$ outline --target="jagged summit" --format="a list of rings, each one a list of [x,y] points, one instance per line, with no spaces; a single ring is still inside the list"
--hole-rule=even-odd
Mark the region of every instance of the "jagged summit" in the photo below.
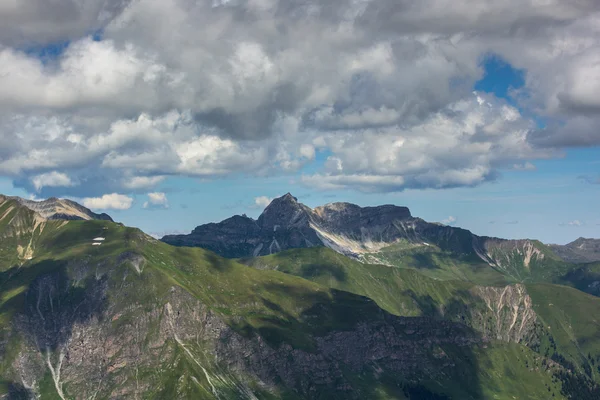
[[[250,218],[232,217],[221,222],[202,225],[194,229],[190,235],[167,235],[161,240],[174,245],[204,247],[226,256],[233,257],[255,256],[273,253],[290,248],[301,248],[319,246],[330,247],[345,254],[355,254],[379,248],[394,240],[392,223],[403,224],[412,218],[408,208],[391,205],[386,205],[375,207],[361,207],[355,204],[338,202],[325,205],[313,209],[299,202],[290,192],[282,196],[274,199],[265,209],[256,221]]]
[[[307,224],[312,210],[308,207],[298,202],[297,198],[288,193],[283,196],[272,200],[259,217],[257,222],[260,227],[267,230],[275,230],[281,228],[287,228],[292,225]]]
[[[391,204],[367,207],[345,202],[336,202],[312,208],[301,203],[292,194],[288,193],[271,201],[257,220],[239,216],[233,217],[220,222],[198,226],[189,235],[171,235],[163,237],[161,241],[178,246],[204,247],[226,257],[253,257],[271,254],[292,248],[328,247],[342,254],[377,263],[387,263],[378,254],[391,246],[398,245],[410,248],[425,248],[430,245],[444,253],[478,260],[483,263],[501,269],[519,265],[526,269],[535,263],[558,258],[548,247],[539,242],[531,240],[509,240],[478,236],[465,229],[428,222],[413,216],[408,208]]]
[[[21,205],[39,214],[43,219],[52,220],[104,220],[113,221],[109,215],[104,213],[98,214],[93,212],[87,208],[73,201],[66,199],[61,199],[54,197],[39,201],[29,200],[16,196],[8,196],[0,195],[0,200],[3,202],[7,200],[13,200],[17,202]]]

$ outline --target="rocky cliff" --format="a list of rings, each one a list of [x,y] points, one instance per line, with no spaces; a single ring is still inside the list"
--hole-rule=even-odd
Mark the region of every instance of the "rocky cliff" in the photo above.
[[[27,200],[19,197],[8,197],[0,195],[0,203],[11,199],[16,201],[25,207],[35,212],[45,219],[50,220],[105,220],[112,221],[111,217],[106,213],[98,214],[93,212],[87,208],[73,201],[66,199],[51,198],[40,201]]]
[[[581,237],[574,241],[565,245],[550,245],[553,251],[563,259],[570,262],[577,263],[587,263],[600,261],[600,239],[583,238]]]
[[[434,246],[440,250],[464,257],[474,256],[482,262],[516,275],[520,273],[519,269],[528,267],[538,261],[542,261],[545,257],[556,258],[542,243],[530,240],[508,240],[478,236],[464,229],[425,221],[412,216],[408,208],[392,205],[373,207],[361,207],[348,203],[334,203],[312,209],[298,202],[290,193],[272,201],[257,220],[242,216],[235,216],[219,223],[213,223],[199,226],[188,235],[169,235],[161,239],[165,242],[177,246],[193,246],[206,248],[226,257],[253,257],[271,254],[291,248],[306,248],[316,246],[326,246],[342,254],[357,257],[374,253],[400,242],[416,247]],[[520,267],[515,270],[515,263]]]

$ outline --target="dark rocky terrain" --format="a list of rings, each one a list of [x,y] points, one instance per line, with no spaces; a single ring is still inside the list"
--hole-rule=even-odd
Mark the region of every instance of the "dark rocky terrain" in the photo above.
[[[581,237],[574,241],[565,245],[550,245],[553,251],[563,259],[570,262],[577,263],[583,263],[596,262],[600,261],[600,239],[583,238]]]
[[[348,203],[334,203],[312,209],[299,202],[289,193],[272,201],[257,220],[244,216],[235,216],[218,223],[212,223],[199,226],[187,235],[170,235],[163,237],[162,241],[175,246],[190,246],[207,248],[222,256],[233,258],[262,256],[293,248],[328,247],[342,254],[357,258],[367,257],[370,262],[389,263],[385,258],[380,257],[382,251],[398,245],[413,248],[431,247],[458,257],[476,259],[480,262],[506,271],[513,275],[519,275],[523,270],[527,272],[533,264],[544,262],[552,263],[561,260],[550,248],[535,240],[509,240],[478,236],[467,230],[437,223],[430,223],[412,216],[408,208],[392,205],[373,207],[361,207]]]

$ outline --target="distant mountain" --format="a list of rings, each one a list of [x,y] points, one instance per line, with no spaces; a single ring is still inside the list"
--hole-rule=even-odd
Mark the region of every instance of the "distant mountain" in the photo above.
[[[40,201],[27,200],[16,196],[11,197],[0,195],[0,204],[9,200],[13,200],[38,214],[43,218],[47,220],[104,220],[113,221],[111,217],[105,213],[97,214],[85,207],[73,201],[65,199],[51,198]]]
[[[289,193],[272,201],[257,220],[244,216],[235,216],[221,222],[198,226],[188,235],[171,235],[163,237],[161,241],[178,246],[203,247],[230,258],[263,256],[294,248],[308,248],[318,246],[328,247],[342,254],[372,263],[396,264],[395,259],[418,253],[426,256],[419,256],[423,263],[431,262],[433,266],[440,259],[434,260],[429,256],[434,252],[470,263],[491,266],[515,281],[525,281],[530,275],[560,274],[563,262],[550,248],[535,240],[509,240],[475,235],[468,230],[436,223],[430,223],[412,216],[409,208],[392,205],[385,205],[374,207],[362,207],[348,203],[334,203],[312,209],[298,202],[296,198]]]
[[[577,263],[587,263],[600,261],[600,239],[593,239],[580,237],[574,241],[565,245],[550,245],[553,251],[563,259],[570,262]]]

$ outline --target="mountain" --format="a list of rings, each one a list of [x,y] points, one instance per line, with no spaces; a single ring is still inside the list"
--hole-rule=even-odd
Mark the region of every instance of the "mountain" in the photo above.
[[[50,220],[105,220],[112,221],[111,217],[105,213],[97,214],[85,207],[75,202],[66,199],[50,198],[46,200],[38,201],[28,200],[18,197],[9,197],[0,195],[0,205],[5,202],[13,200],[25,207],[39,214],[43,219]]]
[[[600,239],[593,239],[580,237],[574,241],[565,245],[550,245],[551,249],[564,260],[575,263],[583,263],[596,262],[600,261]]]
[[[257,220],[244,216],[235,216],[221,222],[198,226],[188,235],[168,235],[161,240],[172,245],[201,247],[211,250],[224,257],[235,258],[263,256],[294,248],[328,247],[340,253],[371,263],[394,265],[414,264],[416,268],[426,267],[439,278],[450,279],[463,278],[467,275],[473,279],[488,283],[512,281],[551,280],[568,272],[570,266],[543,243],[533,240],[509,240],[475,235],[468,230],[436,223],[430,223],[412,216],[408,208],[391,205],[372,207],[361,207],[348,203],[334,203],[312,209],[298,202],[296,198],[289,193],[270,202]]]
[[[518,284],[487,286],[459,280],[438,280],[422,274],[421,270],[368,264],[321,246],[294,249],[263,257],[246,259],[248,266],[201,248],[175,247],[156,240],[140,231],[106,220],[48,220],[13,199],[0,204],[0,323],[0,399],[136,399],[517,399],[596,399],[599,395],[600,329],[595,319],[600,313],[600,299],[571,288],[549,284]],[[17,246],[32,248],[32,257],[15,257]],[[270,220],[267,215],[259,225],[279,225],[280,217]],[[291,226],[303,216],[287,219]]]

